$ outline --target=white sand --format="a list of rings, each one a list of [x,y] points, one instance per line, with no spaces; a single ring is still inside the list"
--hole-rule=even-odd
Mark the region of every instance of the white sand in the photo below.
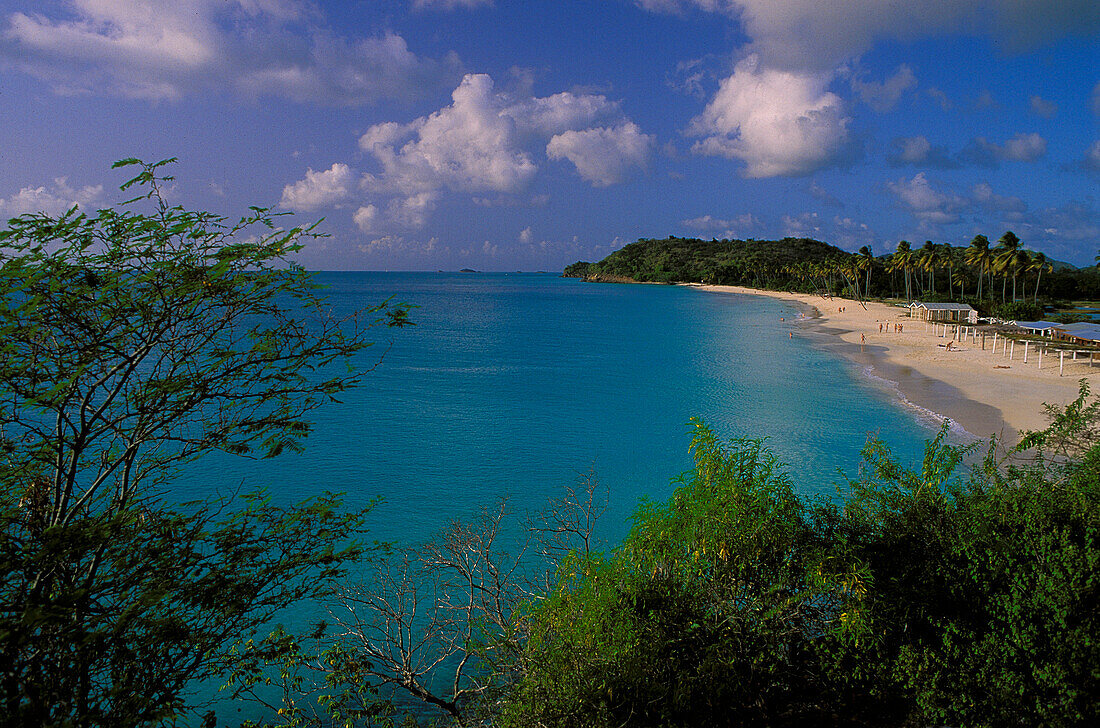
[[[992,336],[987,337],[985,351],[979,342],[956,342],[950,352],[943,346],[951,339],[938,336],[926,322],[908,318],[905,308],[874,302],[866,303],[866,310],[857,301],[813,295],[766,291],[735,286],[696,286],[704,290],[767,296],[800,303],[817,311],[816,323],[852,346],[845,348],[845,354],[872,366],[878,376],[896,383],[903,397],[915,405],[947,417],[978,437],[997,435],[1012,439],[1020,431],[1042,429],[1049,423],[1041,406],[1045,403],[1064,405],[1077,397],[1080,378],[1087,377],[1094,388],[1094,378],[1100,377],[1100,355],[1094,368],[1089,368],[1087,357],[1073,362],[1067,353],[1063,376],[1059,376],[1058,355],[1044,356],[1041,371],[1034,347],[1029,347],[1028,364],[1023,363],[1023,345],[1017,344],[1012,360],[1002,353],[1000,343],[996,354],[992,353]],[[894,333],[894,323],[903,325],[903,333]]]

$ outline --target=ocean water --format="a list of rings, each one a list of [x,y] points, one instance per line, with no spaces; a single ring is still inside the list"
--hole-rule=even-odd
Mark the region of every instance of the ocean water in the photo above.
[[[514,512],[536,511],[590,469],[610,491],[610,506],[598,529],[609,544],[625,535],[631,513],[642,498],[665,499],[672,491],[671,479],[690,468],[688,419],[701,417],[721,438],[767,438],[803,495],[834,495],[844,473],[855,474],[861,448],[871,434],[884,438],[903,457],[914,461],[937,425],[921,419],[852,366],[812,343],[794,305],[762,297],[709,293],[687,287],[585,283],[548,274],[368,273],[320,273],[336,312],[347,312],[388,298],[412,304],[413,328],[375,330],[377,343],[357,364],[376,367],[361,388],[344,393],[342,403],[318,409],[305,454],[258,461],[224,456],[206,458],[192,467],[180,497],[265,486],[281,501],[292,502],[326,489],[344,492],[350,506],[382,497],[373,514],[372,537],[406,545],[427,539],[447,523],[505,498]]]
[[[389,298],[415,305],[412,328],[375,330],[377,345],[363,354],[356,365],[373,369],[362,387],[341,394],[342,402],[313,412],[315,427],[304,452],[265,460],[210,455],[191,465],[169,495],[182,501],[266,486],[277,501],[293,503],[325,490],[342,491],[349,507],[382,498],[371,514],[371,537],[408,547],[424,542],[454,519],[464,519],[504,498],[515,517],[538,512],[590,469],[609,490],[609,508],[596,528],[603,545],[614,545],[628,532],[631,514],[642,498],[666,499],[674,489],[671,480],[691,467],[688,420],[701,417],[721,438],[763,438],[785,464],[799,494],[835,496],[842,471],[855,475],[861,449],[870,435],[884,437],[901,457],[915,461],[938,425],[899,403],[896,395],[826,349],[792,304],[762,297],[710,293],[687,287],[585,283],[548,274],[355,273],[320,273],[335,313],[347,313]],[[322,606],[304,601],[279,614],[277,620],[296,631],[329,616]],[[260,707],[221,701],[214,705],[222,722],[273,718]],[[195,685],[198,695],[214,696],[220,684]]]

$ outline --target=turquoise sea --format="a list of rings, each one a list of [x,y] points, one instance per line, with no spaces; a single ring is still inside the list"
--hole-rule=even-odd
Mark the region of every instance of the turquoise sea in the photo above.
[[[352,506],[380,496],[371,536],[408,545],[425,539],[449,522],[505,497],[516,512],[536,510],[591,468],[610,490],[610,507],[600,530],[611,543],[625,535],[630,514],[641,498],[665,499],[671,491],[670,479],[690,468],[688,419],[700,417],[722,437],[764,437],[788,468],[800,493],[834,495],[842,472],[856,473],[860,450],[870,433],[880,435],[912,460],[936,429],[851,365],[817,345],[794,305],[767,298],[710,293],[686,287],[586,283],[549,274],[375,273],[320,273],[336,312],[348,312],[390,297],[413,305],[413,328],[375,329],[377,344],[358,362],[366,368],[380,362],[361,388],[343,394],[341,403],[314,412],[316,424],[305,454],[260,461],[228,457],[204,458],[188,475],[189,496],[266,486],[281,500],[296,501],[325,489],[343,491]]]
[[[382,498],[372,514],[371,537],[404,546],[417,546],[446,526],[506,497],[515,516],[537,512],[590,468],[608,488],[610,503],[596,534],[609,546],[626,534],[631,513],[642,498],[665,499],[672,491],[671,479],[690,468],[688,418],[702,418],[723,438],[764,438],[787,467],[800,494],[835,496],[842,471],[855,475],[866,437],[876,433],[913,461],[936,429],[855,367],[820,345],[822,339],[793,306],[770,298],[709,293],[690,287],[585,283],[548,274],[354,273],[322,273],[335,314],[348,313],[388,298],[413,304],[414,326],[402,329],[375,328],[377,345],[363,355],[357,365],[373,369],[363,387],[343,393],[342,402],[314,411],[315,428],[302,454],[259,460],[210,455],[190,466],[169,495],[183,501],[263,486],[286,504],[326,490],[343,491],[350,507]],[[320,606],[305,601],[279,615],[279,621],[298,630],[329,616]],[[221,721],[266,717],[258,705],[217,704]],[[196,686],[200,694],[214,694],[218,685]]]

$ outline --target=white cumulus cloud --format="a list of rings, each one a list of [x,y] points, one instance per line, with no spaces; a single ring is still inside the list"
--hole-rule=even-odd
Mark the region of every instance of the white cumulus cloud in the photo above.
[[[903,207],[907,209],[920,221],[929,224],[944,224],[958,221],[960,212],[968,206],[968,201],[961,196],[937,190],[922,171],[908,180],[903,179],[887,183],[887,189],[893,194]]]
[[[409,194],[442,188],[464,191],[519,191],[530,181],[537,169],[529,154],[519,147],[515,120],[505,113],[501,98],[493,92],[493,81],[488,75],[467,75],[452,95],[452,105],[405,125],[389,123],[371,127],[360,139],[360,149],[376,158],[383,170],[381,174],[367,176],[365,186],[372,190],[396,190]]]
[[[699,217],[683,220],[681,224],[692,229],[705,232],[720,232],[719,237],[726,239],[744,237],[750,231],[760,227],[761,223],[759,219],[750,213],[746,213],[732,218],[717,218],[708,214]]]
[[[26,186],[7,198],[0,198],[0,218],[6,219],[27,214],[42,213],[56,217],[77,205],[85,213],[91,213],[94,207],[102,197],[103,185],[87,186],[77,189],[70,187],[65,177],[55,179],[52,186]]]
[[[346,164],[335,163],[327,170],[316,172],[309,168],[303,180],[284,186],[280,206],[287,209],[298,211],[311,211],[337,204],[347,199],[349,195],[349,186],[353,181],[353,173]]]
[[[353,221],[362,232],[370,234],[377,231],[377,227],[380,213],[378,207],[372,204],[359,207],[353,216]]]
[[[887,2],[883,0],[845,0],[841,2],[824,2],[820,0],[635,0],[642,9],[661,12],[680,11],[691,7],[710,12],[721,13],[737,21],[751,40],[748,50],[759,55],[771,67],[790,69],[830,69],[869,50],[877,40],[885,39],[910,40],[962,29],[992,33],[1016,47],[1025,47],[1067,35],[1088,36],[1100,29],[1100,8],[1094,0],[1063,0],[1055,4],[1046,0],[993,0],[977,3],[972,0],[926,0],[922,2]]]
[[[372,125],[359,137],[359,147],[378,168],[362,176],[359,190],[372,196],[369,222],[372,229],[389,225],[404,228],[424,226],[442,194],[468,194],[475,203],[503,205],[526,189],[539,171],[539,153],[544,151],[548,158],[570,160],[584,179],[597,187],[620,182],[633,167],[644,167],[655,140],[623,115],[618,104],[599,94],[564,92],[542,97],[511,94],[497,90],[490,75],[467,74],[452,94],[452,104],[406,123],[388,122]]]
[[[406,98],[437,88],[440,83],[455,77],[460,62],[451,54],[438,61],[416,57],[397,34],[354,39],[338,37],[326,28],[320,9],[305,0],[110,0],[61,0],[56,8],[39,7],[35,13],[10,12],[0,23],[0,59],[50,84],[57,93],[90,93],[156,100],[177,99],[213,90],[251,96],[273,95],[297,101],[345,105],[371,103],[388,98]]]
[[[1029,134],[1018,134],[1006,141],[1001,150],[1001,157],[1010,161],[1022,161],[1026,162],[1035,161],[1046,154],[1046,140],[1037,133]]]
[[[1092,143],[1086,151],[1083,161],[1083,166],[1088,170],[1100,172],[1100,139]]]
[[[522,131],[543,135],[551,135],[560,134],[568,130],[589,126],[611,114],[617,113],[619,105],[598,94],[575,94],[571,92],[563,92],[546,97],[534,97],[518,101],[509,107],[505,112],[516,121]]]
[[[764,177],[804,175],[834,163],[844,152],[848,143],[848,117],[838,96],[827,90],[832,74],[816,73],[795,73],[761,67],[758,57],[751,56],[737,64],[734,74],[722,81],[719,90],[702,114],[692,121],[689,133],[703,138],[692,147],[696,153],[738,159],[746,163],[744,174],[749,177]]]
[[[413,8],[422,10],[427,9],[454,10],[459,8],[472,9],[481,6],[491,6],[494,0],[413,0],[412,4]]]
[[[975,137],[958,155],[960,159],[977,166],[996,167],[1001,161],[1034,162],[1045,155],[1047,147],[1046,139],[1036,133],[1018,133],[1000,145],[983,137]]]
[[[882,82],[866,81],[859,77],[853,77],[850,82],[852,87],[859,95],[861,99],[875,111],[884,112],[891,110],[906,92],[917,86],[917,78],[909,66],[902,64],[893,75]]]
[[[1043,118],[1052,118],[1057,112],[1058,108],[1056,104],[1037,95],[1032,95],[1029,100],[1030,109],[1032,113]]]
[[[550,160],[567,159],[572,162],[583,179],[597,187],[606,187],[622,181],[630,167],[644,167],[655,142],[654,137],[644,134],[638,126],[631,121],[610,129],[605,127],[566,131],[551,138],[545,149]]]

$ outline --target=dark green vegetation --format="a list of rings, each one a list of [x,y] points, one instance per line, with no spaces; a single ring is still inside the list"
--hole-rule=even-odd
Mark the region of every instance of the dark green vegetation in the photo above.
[[[879,441],[868,444],[863,467],[839,503],[805,503],[760,442],[721,443],[699,423],[692,441],[696,464],[668,503],[642,505],[626,543],[611,553],[572,557],[562,564],[555,589],[529,605],[522,622],[529,633],[506,725],[605,726],[869,725],[874,726],[1087,726],[1100,720],[1100,582],[1100,520],[1096,441],[1082,459],[1059,463],[1043,457],[1024,466],[998,466],[992,455],[968,472],[959,472],[965,452],[936,438],[916,471],[902,466]],[[1030,438],[1029,444],[1055,448],[1078,434],[1085,394],[1048,433]]]
[[[296,601],[328,594],[347,563],[361,557],[365,512],[342,513],[334,496],[322,495],[293,507],[277,507],[258,494],[206,503],[174,504],[165,499],[175,466],[214,450],[265,457],[298,447],[310,428],[304,415],[362,377],[342,364],[367,345],[364,328],[374,323],[404,323],[404,309],[379,306],[347,321],[331,321],[310,277],[285,259],[312,230],[277,231],[267,211],[258,208],[234,225],[217,216],[168,206],[161,193],[160,165],[127,160],[115,166],[137,165],[141,172],[122,187],[142,191],[133,204],[87,217],[74,209],[59,218],[34,214],[11,220],[0,240],[0,724],[18,726],[130,726],[164,724],[194,708],[187,687],[228,673],[238,661],[233,645],[263,629],[274,612]]]
[[[1018,319],[995,307],[1025,300],[1055,302],[1100,298],[1100,278],[1096,267],[1077,269],[1023,248],[1020,240],[1009,230],[994,244],[980,234],[967,247],[928,241],[915,250],[908,241],[901,241],[894,252],[875,257],[867,246],[854,254],[815,240],[788,238],[777,241],[703,240],[671,237],[663,240],[643,239],[622,248],[597,263],[577,262],[565,268],[564,275],[592,280],[743,285],[759,288],[839,295],[855,298],[883,297],[940,301],[967,301],[987,315]]]
[[[820,265],[844,258],[850,255],[831,245],[808,239],[788,238],[778,241],[705,240],[670,237],[664,240],[642,239],[614,252],[598,263],[576,263],[564,269],[566,277],[586,277],[598,280],[630,279],[635,281],[668,283],[683,282],[747,285],[762,287],[779,287],[790,277],[782,271],[805,262]]]
[[[239,223],[166,205],[157,166],[131,161],[148,210],[18,217],[0,235],[0,423],[3,427],[0,512],[0,724],[18,726],[157,726],[214,723],[196,686],[223,685],[226,700],[267,704],[266,723],[281,726],[483,725],[488,726],[1092,726],[1100,719],[1100,404],[1083,384],[1078,401],[1050,411],[1052,425],[1007,453],[991,444],[985,453],[933,439],[915,469],[897,461],[883,442],[869,442],[859,471],[833,500],[806,502],[762,441],[722,441],[701,423],[691,424],[693,465],[667,503],[641,503],[624,543],[600,550],[592,536],[605,502],[595,478],[585,478],[537,517],[513,524],[504,505],[444,528],[432,542],[400,551],[363,546],[368,511],[345,512],[330,494],[287,508],[257,496],[178,505],[166,497],[177,465],[214,450],[263,457],[302,447],[309,412],[364,376],[345,366],[371,324],[406,324],[405,309],[379,305],[349,320],[332,321],[310,277],[284,259],[312,230],[276,231],[266,211],[257,209]],[[295,636],[271,627],[277,610],[304,598],[330,607],[335,624]],[[871,269],[833,274],[872,291],[877,274]],[[833,255],[823,244],[801,240],[802,249]]]
[[[1100,721],[1100,453],[1100,404],[1083,381],[1078,401],[1050,411],[1051,427],[1028,435],[1012,451],[950,445],[941,431],[915,468],[898,462],[884,442],[869,441],[858,473],[833,500],[805,502],[772,454],[760,440],[721,441],[702,423],[693,423],[691,446],[696,463],[667,502],[641,504],[625,542],[607,551],[592,548],[590,523],[601,507],[591,480],[526,526],[531,539],[511,556],[499,545],[503,511],[489,512],[471,524],[452,524],[433,543],[405,552],[367,581],[340,592],[341,616],[326,660],[281,662],[293,700],[282,707],[287,725],[325,725],[302,706],[311,704],[301,666],[312,664],[313,695],[354,695],[365,683],[389,687],[384,696],[422,701],[421,720],[468,726],[998,726],[1091,726]]]

